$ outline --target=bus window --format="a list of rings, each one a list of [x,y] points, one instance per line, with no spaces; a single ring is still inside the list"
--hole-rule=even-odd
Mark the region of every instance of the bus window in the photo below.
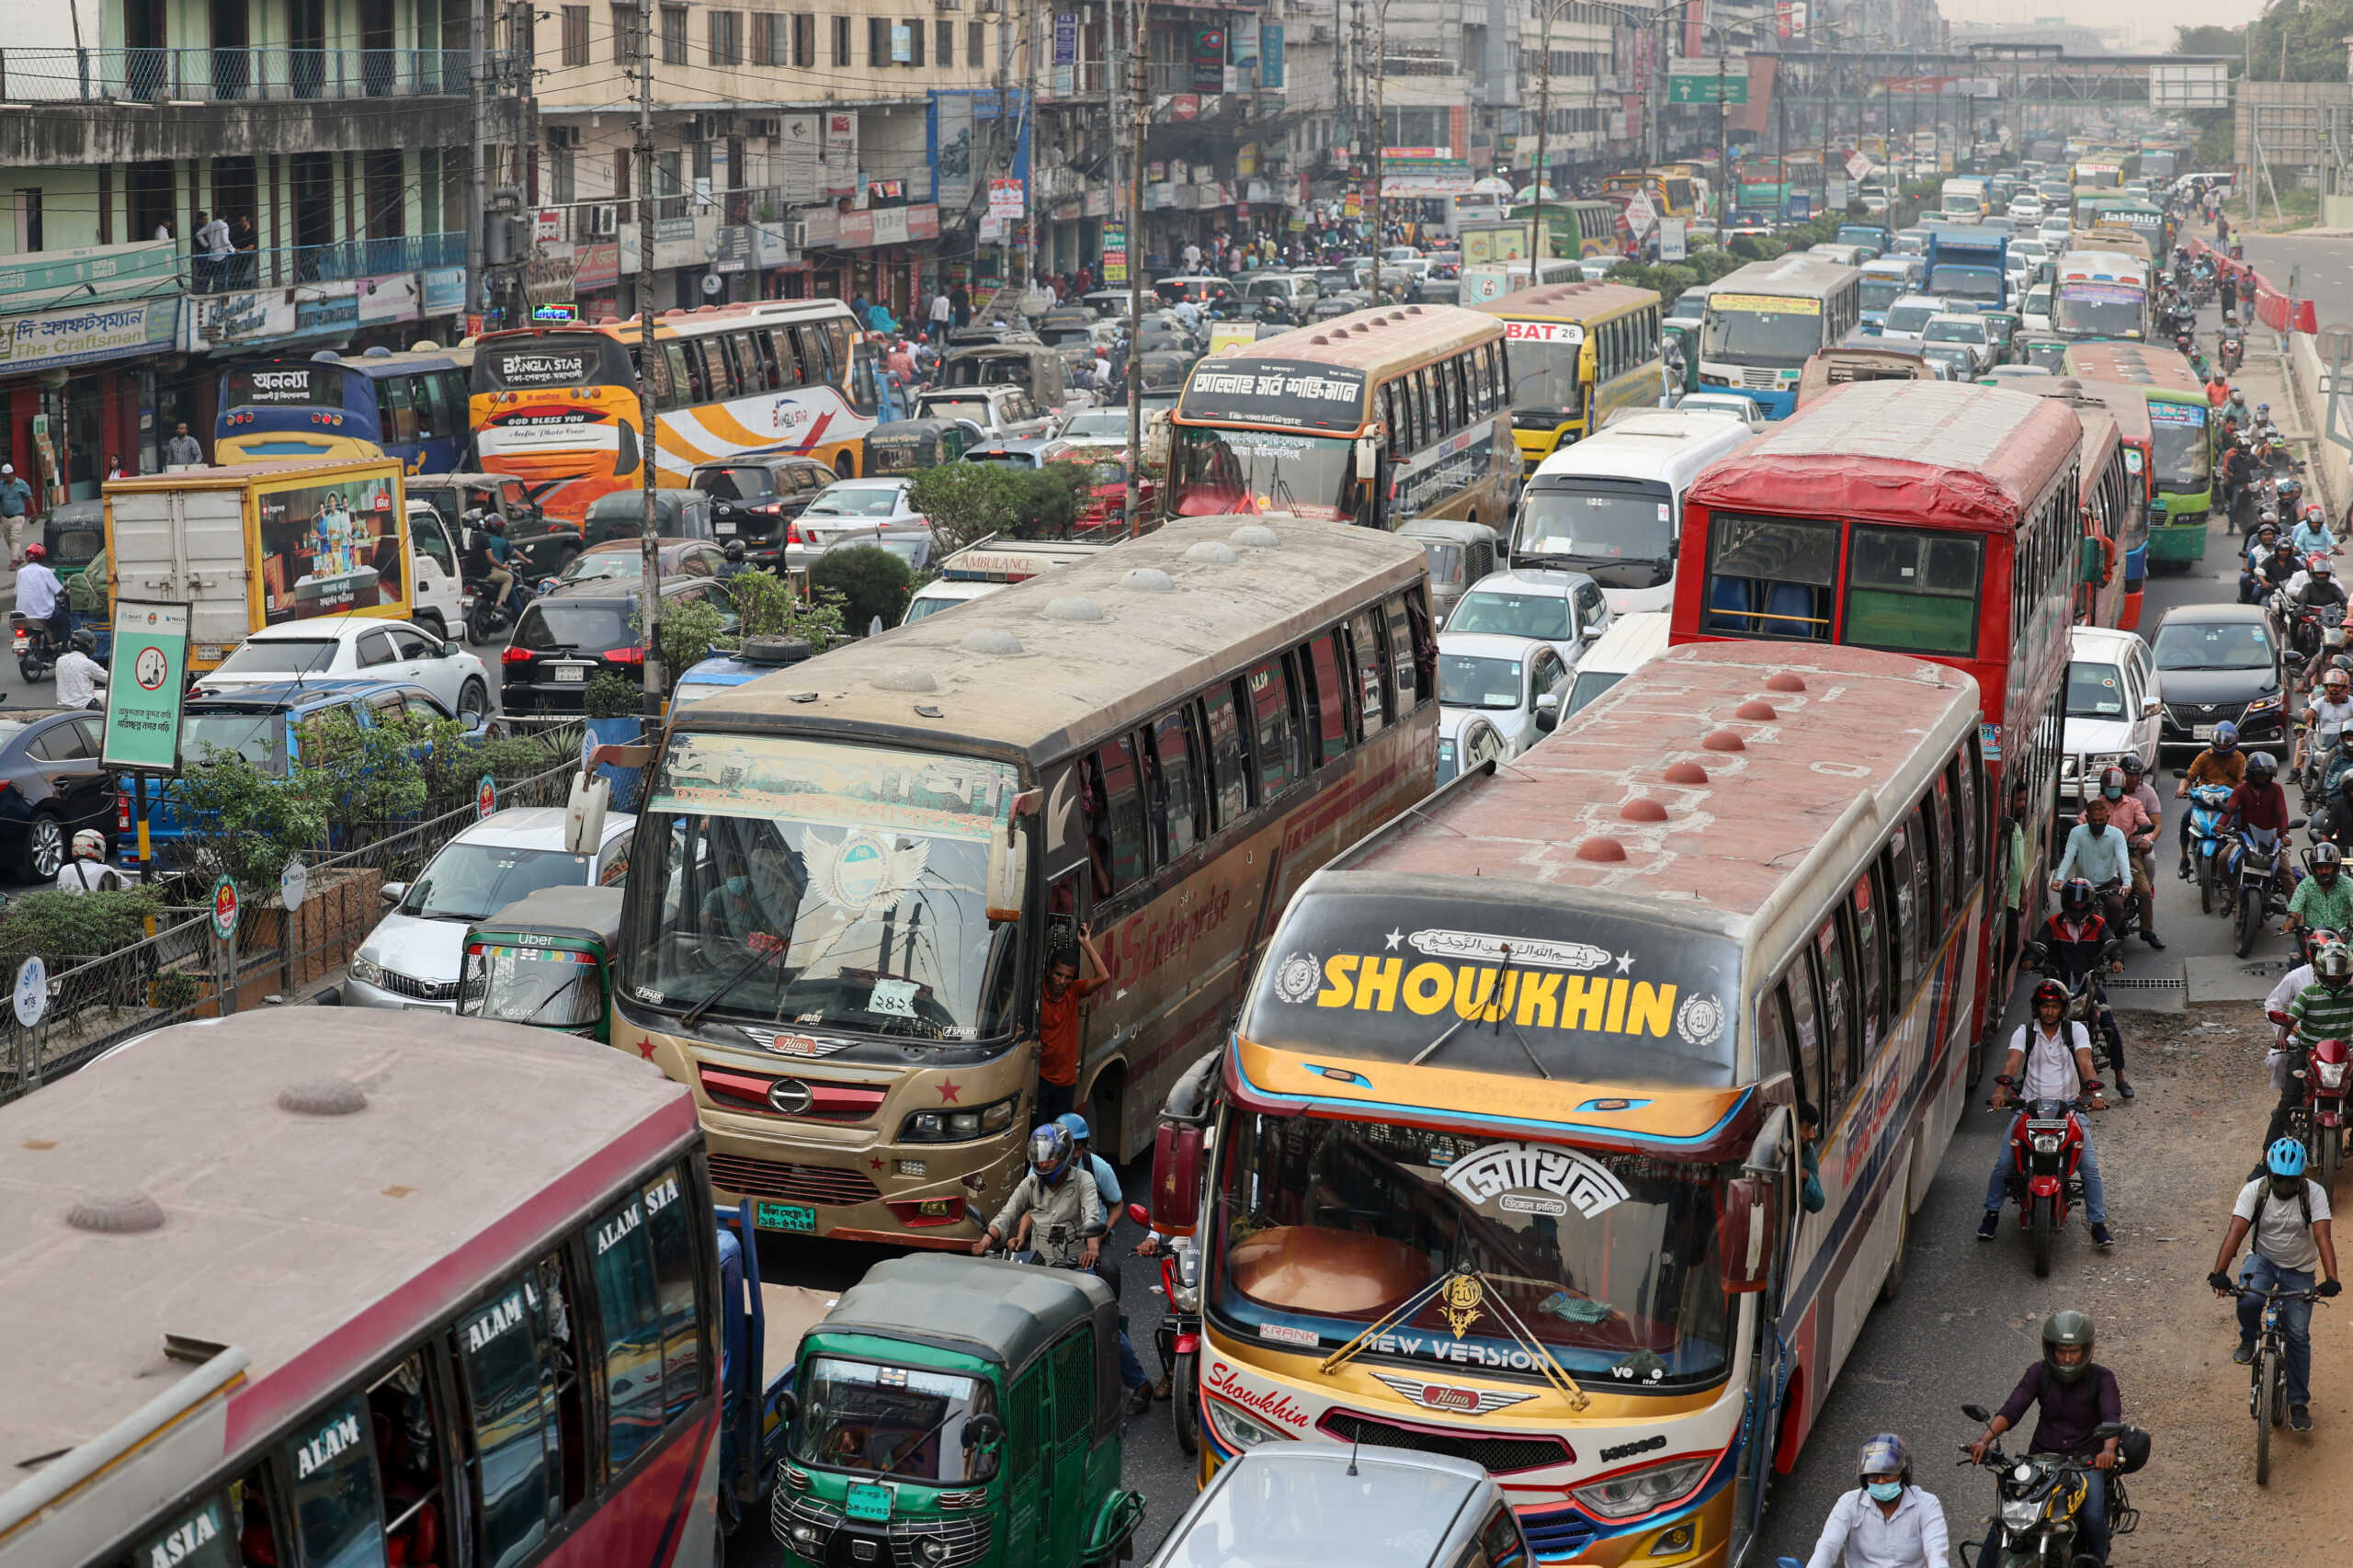
[[[1378,734],[1393,711],[1384,695],[1385,651],[1381,644],[1381,618],[1378,609],[1360,612],[1350,621],[1350,641],[1353,655],[1360,733],[1368,739]]]
[[[1856,943],[1862,1055],[1867,1059],[1873,1055],[1886,1029],[1888,960],[1885,931],[1871,876],[1868,871],[1857,882],[1849,897],[1849,913]]]
[[[1914,884],[1913,920],[1909,928],[1913,945],[1914,982],[1915,986],[1925,980],[1928,964],[1938,945],[1937,851],[1925,803],[1914,807],[1906,817]]]
[[[1197,783],[1196,754],[1198,750],[1189,722],[1190,708],[1165,715],[1153,726],[1152,738],[1159,784],[1154,802],[1156,836],[1165,840],[1166,859],[1173,860],[1190,851],[1202,837],[1200,791]]]
[[[596,1300],[601,1324],[607,1400],[606,1449],[610,1468],[618,1471],[659,1437],[664,1422],[660,1307],[654,1256],[642,1199],[633,1192],[619,1205],[596,1219],[588,1228]]]
[[[1756,1071],[1760,1083],[1769,1083],[1777,1074],[1790,1070],[1787,1027],[1783,1017],[1782,1002],[1777,990],[1761,995],[1757,1004]],[[1812,1104],[1813,1087],[1801,1080],[1797,1085],[1798,1096]]]
[[[477,1560],[488,1568],[509,1568],[530,1554],[562,1513],[560,1434],[553,1408],[542,1399],[542,1378],[551,1378],[556,1359],[549,1353],[546,1305],[534,1281],[535,1265],[508,1287],[460,1319],[455,1338],[472,1425],[472,1494],[479,1511]]]
[[[714,400],[731,399],[742,395],[746,389],[741,371],[738,344],[734,334],[714,335],[704,340]]]
[[[1347,715],[1349,708],[1341,676],[1342,656],[1335,642],[1336,632],[1328,632],[1311,640],[1303,648],[1303,670],[1310,676],[1306,690],[1312,759],[1318,766],[1345,755],[1349,744]]]
[[[1949,923],[1954,916],[1959,899],[1958,867],[1959,858],[1952,821],[1951,805],[1947,779],[1941,773],[1936,778],[1930,799],[1933,809],[1930,824],[1937,852],[1936,877],[1940,921]]]
[[[1979,791],[1976,787],[1975,767],[1971,747],[1965,743],[1946,770],[1954,786],[1954,809],[1961,861],[1959,875],[1964,883],[1973,884],[1983,874],[1984,833],[1978,812]]]
[[[1711,517],[1705,631],[1730,635],[1760,637],[1782,641],[1830,641],[1833,595],[1838,565],[1839,532],[1837,524],[1726,516]]]
[[[1238,821],[1249,810],[1249,770],[1247,752],[1247,733],[1237,713],[1238,694],[1230,683],[1211,688],[1204,698],[1212,784],[1211,799],[1214,809],[1213,830],[1222,830]]]
[[[1821,1060],[1821,1041],[1818,1025],[1818,1010],[1810,965],[1802,953],[1782,982],[1781,991],[1790,1012],[1802,1080],[1808,1087],[1808,1096],[1827,1095]],[[1824,1114],[1825,1131],[1833,1113],[1829,1105],[1815,1102]]]
[[[303,1561],[324,1563],[381,1563],[386,1560],[381,1484],[377,1468],[374,1425],[365,1399],[354,1394],[336,1405],[325,1407],[297,1426],[281,1447],[283,1472],[294,1478],[286,1515],[301,1544]]]
[[[411,378],[399,374],[374,379],[371,382],[378,403],[380,429],[382,439],[389,442],[412,443],[418,439],[416,415],[413,400],[415,383]]]
[[[674,339],[661,344],[669,385],[669,407],[688,406],[700,400],[700,370],[699,355],[690,365],[688,355],[688,344]]]
[[[167,1517],[166,1528],[143,1540],[128,1557],[117,1560],[116,1568],[150,1568],[153,1564],[177,1564],[181,1568],[238,1568],[241,1562],[272,1561],[256,1550],[268,1551],[267,1503],[256,1482],[246,1483],[246,1506],[260,1522],[247,1531],[232,1513],[226,1495],[218,1489],[183,1506]]]
[[[1831,1086],[1829,1105],[1824,1108],[1826,1114],[1843,1103],[1855,1077],[1856,1066],[1853,988],[1850,983],[1851,962],[1839,921],[1835,914],[1816,931],[1815,956],[1824,1001],[1827,1062]]]
[[[1247,678],[1256,744],[1260,801],[1270,800],[1298,778],[1302,772],[1294,705],[1290,698],[1285,663],[1279,658],[1267,661],[1252,670]]]
[[[1965,535],[1857,525],[1853,532],[1846,599],[1844,642],[1852,644],[1903,652],[1968,656],[1976,649],[1980,541]]]
[[[1427,695],[1421,677],[1406,594],[1391,597],[1385,608],[1388,646],[1396,706],[1394,712],[1401,717],[1418,706]]]
[[[1892,895],[1893,915],[1890,935],[1893,961],[1891,966],[1892,1012],[1899,1013],[1919,973],[1915,957],[1920,946],[1917,929],[1925,915],[1917,901],[1916,868],[1910,829],[1900,827],[1893,837],[1883,861],[1884,889]]]
[[[470,394],[467,371],[453,369],[438,372],[436,378],[438,387],[435,428],[438,435],[463,443],[470,428]]]
[[[757,362],[759,383],[762,390],[773,392],[779,389],[781,383],[777,347],[774,335],[768,328],[754,330],[749,335]]]
[[[1404,403],[1395,383],[1381,386],[1380,396],[1382,419],[1387,430],[1387,449],[1392,459],[1401,458],[1409,449],[1409,434],[1404,424]]]
[[[703,1391],[701,1344],[696,1285],[701,1275],[690,1206],[683,1200],[689,1187],[677,1171],[665,1171],[643,1188],[642,1197],[648,1213],[661,1317],[662,1372],[665,1424],[676,1421],[692,1407]]]
[[[1096,811],[1093,835],[1100,837],[1108,892],[1114,892],[1135,885],[1148,874],[1148,856],[1142,780],[1130,739],[1121,736],[1099,744],[1095,755]]]

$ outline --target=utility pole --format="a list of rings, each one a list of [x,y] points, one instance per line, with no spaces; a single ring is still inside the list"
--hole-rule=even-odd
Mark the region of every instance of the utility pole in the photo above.
[[[635,144],[640,196],[638,200],[640,367],[638,377],[642,498],[642,528],[641,613],[644,648],[642,673],[644,710],[649,718],[659,717],[666,685],[659,642],[660,581],[658,560],[658,516],[655,494],[659,445],[658,424],[652,369],[657,349],[654,286],[655,161],[652,115],[652,51],[654,0],[640,0],[637,8],[637,121]]]
[[[1720,33],[1716,40],[1718,63],[1716,96],[1718,129],[1719,176],[1724,181],[1725,190],[1719,219],[1720,244],[1722,231],[1730,226],[1740,187],[1729,163],[1727,132],[1725,40]]]
[[[469,39],[470,154],[468,163],[466,231],[467,312],[476,314],[486,310],[486,282],[483,264],[484,227],[483,214],[484,198],[485,38],[487,0],[471,0]]]
[[[1528,249],[1530,286],[1542,278],[1543,246],[1540,238],[1547,220],[1544,206],[1549,128],[1550,30],[1555,9],[1554,0],[1542,0],[1544,6],[1540,32],[1539,96],[1539,126],[1535,172],[1531,187],[1532,200]]]
[[[1131,46],[1129,52],[1132,120],[1128,187],[1128,225],[1125,252],[1129,288],[1128,336],[1125,369],[1129,418],[1124,506],[1130,538],[1139,532],[1142,412],[1140,330],[1142,309],[1142,272],[1145,139],[1150,109],[1147,0],[1133,0]],[[1176,467],[1175,452],[1170,453],[1169,477],[1173,480]]]
[[[1386,12],[1390,0],[1381,0],[1376,9],[1376,30],[1372,73],[1372,141],[1371,153],[1372,189],[1370,201],[1373,291],[1376,308],[1383,302],[1382,271],[1385,239],[1383,223],[1386,133],[1384,113]]]

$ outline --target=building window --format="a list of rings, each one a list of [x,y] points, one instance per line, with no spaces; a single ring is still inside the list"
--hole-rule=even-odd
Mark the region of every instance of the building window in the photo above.
[[[891,21],[882,17],[869,17],[869,63],[874,67],[882,67],[891,63]]]
[[[571,148],[552,148],[549,150],[550,187],[550,200],[556,205],[568,205],[576,201],[574,153]]]
[[[14,192],[15,250],[19,253],[39,252],[45,248],[43,242],[42,189],[39,187],[21,187]]]
[[[661,62],[669,65],[685,65],[688,62],[688,8],[682,6],[664,6],[661,9]]]
[[[941,19],[935,24],[935,62],[938,67],[947,68],[953,65],[954,23]]]
[[[631,5],[612,5],[610,10],[615,63],[625,66],[633,66],[641,62],[640,31],[642,14],[638,6]]]
[[[612,189],[618,205],[617,219],[622,222],[634,222],[634,212],[629,202],[632,187],[632,171],[633,151],[628,148],[616,148],[613,153],[613,174]]]
[[[968,69],[983,66],[985,60],[985,47],[984,22],[973,20],[968,23],[965,58]]]
[[[810,68],[815,65],[814,14],[796,14],[791,17],[792,34],[792,51],[791,64],[802,68]]]
[[[907,64],[919,68],[925,65],[926,28],[922,19],[918,18],[906,23],[906,31],[909,41]]]
[[[681,218],[687,216],[687,206],[682,194],[684,188],[680,153],[675,151],[656,153],[656,170],[652,195],[658,197],[656,218]]]
[[[561,57],[563,65],[567,68],[586,66],[589,62],[588,23],[589,8],[585,6],[563,6],[562,9]]]
[[[735,11],[715,10],[708,13],[710,62],[714,66],[735,66],[743,63],[743,14]]]
[[[834,65],[847,67],[852,64],[852,35],[851,19],[846,16],[832,17],[834,41]]]
[[[775,66],[783,63],[779,22],[783,19],[773,13],[755,11],[751,17],[750,63],[756,66]]]

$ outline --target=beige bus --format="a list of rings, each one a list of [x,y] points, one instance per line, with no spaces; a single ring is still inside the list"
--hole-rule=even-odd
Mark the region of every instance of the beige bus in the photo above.
[[[1081,1006],[1077,1100],[1105,1153],[1124,1157],[1143,1146],[1172,1080],[1224,1038],[1258,945],[1296,887],[1336,852],[1433,789],[1438,698],[1420,544],[1373,529],[1272,516],[1188,518],[1036,579],[700,700],[672,722],[637,824],[612,1038],[695,1091],[719,1190],[752,1199],[763,1228],[906,1244],[969,1245],[1009,1192],[1036,1110],[1040,980],[1046,955],[1088,926],[1109,976]]]

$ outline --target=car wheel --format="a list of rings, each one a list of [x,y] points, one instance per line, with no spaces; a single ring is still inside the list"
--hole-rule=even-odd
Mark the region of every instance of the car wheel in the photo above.
[[[458,712],[472,711],[481,714],[486,719],[490,716],[491,707],[485,684],[478,677],[468,677],[461,687],[459,696]]]
[[[65,858],[66,844],[63,822],[53,811],[42,808],[33,814],[26,826],[23,859],[24,869],[29,878],[43,883],[53,883]]]

